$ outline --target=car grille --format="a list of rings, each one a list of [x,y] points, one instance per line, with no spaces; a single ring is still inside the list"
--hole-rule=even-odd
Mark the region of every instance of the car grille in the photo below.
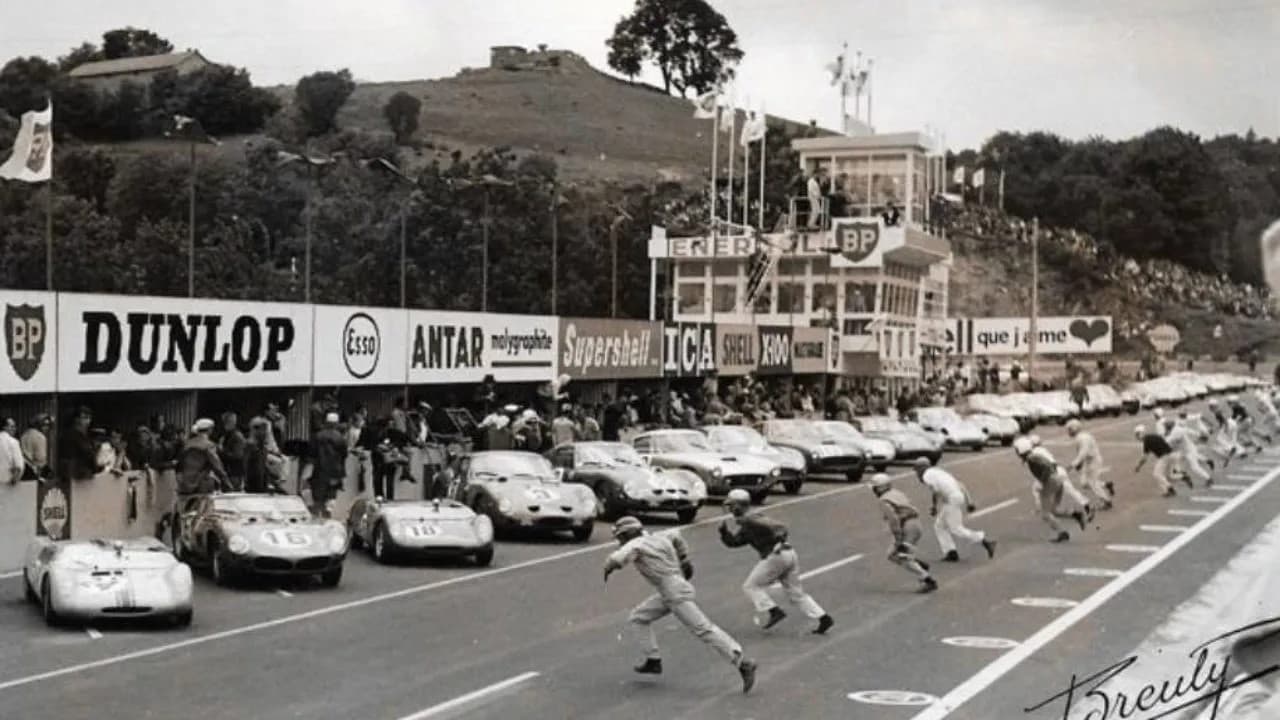
[[[727,477],[730,487],[752,487],[757,486],[763,483],[764,479],[764,475],[737,475]]]
[[[148,606],[135,606],[129,607],[114,606],[102,608],[101,612],[108,614],[130,615],[133,614],[143,614],[151,612],[152,608]]]
[[[442,545],[433,545],[433,546],[422,548],[421,552],[432,554],[448,554],[461,553],[466,549],[461,546],[456,546],[450,545],[446,546]]]
[[[846,455],[844,456],[837,456],[821,458],[818,464],[821,469],[843,469],[857,466],[861,464],[861,459],[857,456]]]
[[[574,524],[570,518],[562,517],[546,517],[536,519],[535,522],[539,527],[556,528],[566,528],[570,527]]]
[[[278,558],[261,557],[255,559],[253,565],[256,570],[271,572],[287,571],[292,569],[293,565],[290,561]]]
[[[328,567],[330,561],[328,557],[308,557],[297,561],[295,564],[296,568],[303,571],[318,571]]]

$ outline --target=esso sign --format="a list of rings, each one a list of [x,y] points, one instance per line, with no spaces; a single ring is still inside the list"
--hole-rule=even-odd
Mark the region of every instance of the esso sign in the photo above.
[[[372,317],[365,313],[355,313],[347,320],[342,333],[342,351],[344,363],[349,373],[356,379],[367,378],[376,370],[381,350],[381,339],[378,326]]]

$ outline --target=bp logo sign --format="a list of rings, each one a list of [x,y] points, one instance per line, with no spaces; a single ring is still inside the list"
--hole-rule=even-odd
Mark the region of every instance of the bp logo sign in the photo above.
[[[381,350],[381,340],[378,325],[372,317],[364,313],[354,313],[347,321],[342,332],[342,350],[345,367],[354,378],[361,379],[369,377],[376,370]]]
[[[837,223],[835,231],[837,248],[842,256],[851,263],[859,263],[865,260],[874,253],[880,242],[880,229],[877,224],[853,222]]]
[[[24,305],[6,305],[4,320],[4,331],[6,352],[15,373],[23,381],[31,380],[38,369],[42,360],[46,343],[46,326],[43,306]]]

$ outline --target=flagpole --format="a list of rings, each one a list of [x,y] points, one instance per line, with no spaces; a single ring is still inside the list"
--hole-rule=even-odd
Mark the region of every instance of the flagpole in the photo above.
[[[1000,172],[998,191],[999,203],[999,208],[1002,213],[1004,211],[1005,179],[1005,172],[1003,167]]]
[[[728,174],[727,211],[727,223],[732,226],[734,214],[734,158],[735,148],[736,108],[734,96],[730,93],[729,140]],[[727,229],[732,234],[732,227]]]
[[[717,102],[714,110],[712,139],[713,143],[711,162],[711,188],[710,211],[710,227],[711,241],[714,242],[717,218],[716,212],[718,189],[717,177],[718,163],[718,141],[721,110]]]
[[[750,154],[751,144],[747,143],[744,147],[743,156],[744,169],[742,178],[744,183],[743,194],[743,208],[742,223],[745,227],[749,225],[749,193],[750,185],[749,178]]]
[[[766,143],[768,134],[767,119],[763,103],[761,106],[760,122],[765,130],[760,140],[759,183],[758,212],[758,224],[761,234],[765,232],[763,220],[764,220],[765,184],[765,165]]]
[[[52,208],[53,182],[52,175],[46,184],[45,205],[46,263],[46,288],[49,292],[54,290],[53,255],[53,213]]]

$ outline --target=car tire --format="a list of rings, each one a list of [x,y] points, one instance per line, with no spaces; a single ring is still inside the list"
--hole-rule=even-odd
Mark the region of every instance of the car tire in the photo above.
[[[362,537],[355,531],[355,527],[348,523],[348,534],[350,546],[353,549],[359,549],[363,548],[365,544]]]
[[[927,458],[932,466],[936,466],[940,462],[942,458],[942,453],[931,453]]]
[[[974,444],[971,448],[974,452],[980,453],[984,451],[986,446],[985,442],[981,443]]]
[[[322,586],[329,588],[337,587],[340,584],[343,573],[343,566],[340,565],[321,574],[320,578]]]
[[[389,564],[394,553],[394,545],[385,524],[380,522],[375,528],[373,534],[372,554],[375,560],[382,564]]]
[[[572,528],[571,531],[574,541],[582,543],[587,542],[590,538],[594,530],[594,521],[590,521],[584,525]]]
[[[795,495],[799,493],[803,484],[803,480],[799,479],[795,479],[791,480],[786,480],[782,483],[784,491],[788,494]]]
[[[210,571],[211,577],[215,584],[222,587],[230,587],[236,584],[237,579],[236,574],[232,569],[226,566],[225,561],[222,560],[222,554],[219,547],[215,541],[210,541],[209,547],[210,565]]]
[[[689,524],[695,521],[699,509],[696,507],[692,508],[687,508],[676,510],[676,517],[679,523],[684,524]]]
[[[42,599],[42,612],[44,620],[49,627],[57,627],[61,625],[62,621],[54,608],[50,581],[46,575],[42,585],[41,597]]]
[[[185,628],[191,625],[193,617],[193,610],[187,610],[182,612],[176,613],[170,617],[170,622],[173,627],[181,628]]]
[[[23,574],[24,596],[26,600],[31,603],[36,603],[40,601],[39,597],[35,592],[28,579],[24,569]]]
[[[874,470],[879,473],[883,473],[887,471],[888,467],[888,463],[882,463],[874,466]]]
[[[1001,446],[1008,447],[1012,445],[1014,438],[1010,437],[1001,438],[1000,442]]]
[[[865,469],[861,468],[859,469],[850,471],[846,473],[846,480],[851,483],[856,483],[861,481],[864,475]]]
[[[475,553],[474,558],[476,565],[482,567],[487,567],[491,565],[494,555],[494,545],[490,543],[479,550]]]

